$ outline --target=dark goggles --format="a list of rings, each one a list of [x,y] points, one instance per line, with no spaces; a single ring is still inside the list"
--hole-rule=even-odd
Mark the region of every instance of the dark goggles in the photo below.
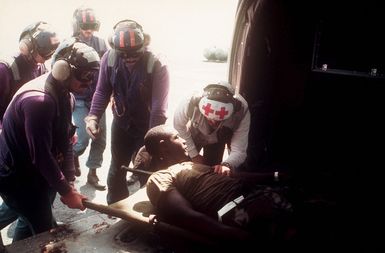
[[[50,40],[38,41],[36,41],[36,49],[39,55],[42,57],[46,60],[50,59],[51,57],[54,53],[59,44],[59,42],[55,43],[56,42],[51,42],[51,38]]]
[[[99,24],[97,23],[82,23],[78,25],[80,26],[79,27],[83,30],[90,30],[97,31],[99,27]]]
[[[120,52],[120,56],[124,59],[135,59],[141,57],[143,55],[143,51],[136,51],[134,52],[129,52],[131,53],[125,52]]]
[[[94,80],[98,73],[98,70],[75,70],[74,74],[76,79],[81,82],[86,83],[90,82]]]

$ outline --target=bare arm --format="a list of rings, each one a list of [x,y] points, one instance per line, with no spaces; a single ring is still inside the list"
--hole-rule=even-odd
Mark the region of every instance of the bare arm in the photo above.
[[[174,113],[173,124],[174,128],[178,131],[179,135],[186,141],[187,149],[188,153],[191,158],[195,157],[200,154],[199,153],[196,147],[194,142],[190,131],[188,125],[189,120],[190,120],[187,114],[190,101],[190,98],[184,98],[176,108]]]
[[[242,179],[244,181],[257,183],[262,184],[270,183],[279,181],[280,182],[284,182],[289,180],[290,179],[288,174],[284,172],[281,172],[275,171],[273,172],[265,172],[261,173],[255,172],[233,172],[231,173],[231,177],[238,178]]]
[[[250,124],[250,114],[247,103],[243,98],[244,97],[239,97],[239,100],[242,101],[244,110],[242,119],[238,127],[234,132],[231,141],[231,147],[229,155],[223,162],[229,163],[232,167],[236,168],[240,166],[245,160],[247,155],[248,139]]]
[[[250,234],[242,229],[225,225],[200,212],[195,211],[187,200],[175,189],[166,192],[162,192],[158,206],[158,210],[161,218],[163,218],[169,223],[211,238],[220,242],[233,242],[246,240],[250,238]]]

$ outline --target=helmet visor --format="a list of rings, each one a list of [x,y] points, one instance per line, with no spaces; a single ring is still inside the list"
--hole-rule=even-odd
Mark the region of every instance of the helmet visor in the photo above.
[[[52,36],[46,35],[47,36],[42,36],[36,39],[35,40],[36,45],[36,49],[40,56],[47,60],[48,59],[53,55],[60,42],[58,37],[56,35]]]
[[[142,50],[138,50],[138,51],[129,52],[121,51],[119,52],[119,56],[123,58],[124,59],[136,59],[141,57],[144,53]]]
[[[74,72],[75,77],[78,81],[86,83],[90,82],[96,79],[98,74],[98,70],[95,69],[81,70],[76,69]]]
[[[56,50],[52,50],[50,51],[42,52],[41,54],[39,51],[39,55],[45,59],[46,60],[50,59],[54,53],[55,51]]]
[[[90,30],[97,31],[99,27],[99,24],[95,22],[96,23],[80,23],[79,26],[82,30]]]

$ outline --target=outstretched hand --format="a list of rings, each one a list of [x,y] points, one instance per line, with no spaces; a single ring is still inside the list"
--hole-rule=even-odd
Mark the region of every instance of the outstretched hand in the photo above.
[[[228,166],[222,165],[215,165],[214,167],[213,165],[214,172],[218,174],[226,176],[230,176],[231,172],[231,170]]]
[[[87,199],[87,197],[77,192],[75,188],[72,188],[68,193],[64,195],[60,198],[62,202],[70,208],[76,209],[85,210],[85,208],[82,202],[82,201]]]
[[[86,130],[89,136],[93,139],[95,139],[99,137],[100,133],[100,129],[98,120],[97,116],[93,115],[88,115],[84,120],[86,124]]]

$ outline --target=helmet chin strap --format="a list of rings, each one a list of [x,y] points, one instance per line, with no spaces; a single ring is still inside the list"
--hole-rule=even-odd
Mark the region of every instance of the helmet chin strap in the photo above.
[[[22,53],[26,58],[28,62],[33,63],[31,64],[37,65],[38,63],[36,60],[34,55],[32,55],[34,54],[29,52],[26,54]]]
[[[217,121],[208,119],[208,124],[214,129],[218,128],[221,124],[223,121]]]

